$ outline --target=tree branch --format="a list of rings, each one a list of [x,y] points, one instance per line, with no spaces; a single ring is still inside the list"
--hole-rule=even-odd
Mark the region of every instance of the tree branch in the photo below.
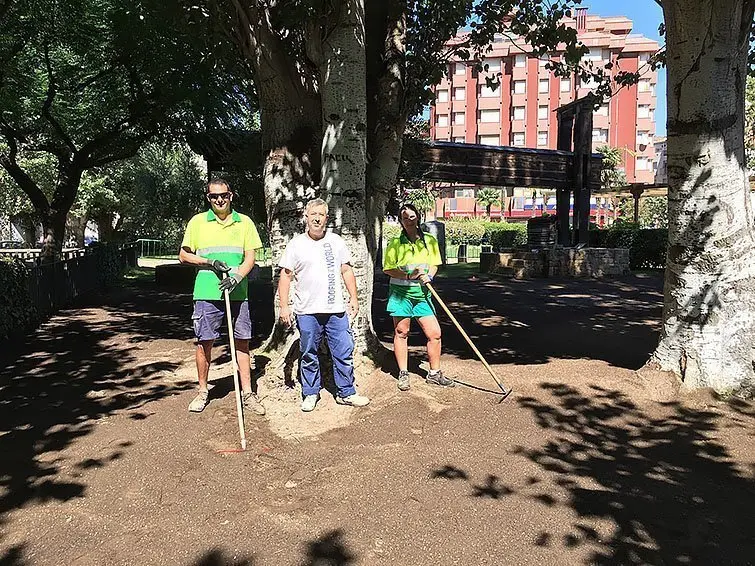
[[[8,130],[4,128],[3,133],[10,150],[7,154],[0,152],[0,163],[16,183],[30,199],[37,212],[44,214],[49,210],[49,203],[45,195],[35,182],[17,163],[17,154],[18,150],[17,141],[14,135]]]
[[[49,45],[45,41],[44,48],[44,56],[45,64],[48,76],[48,88],[46,98],[42,108],[42,114],[52,126],[54,130],[62,140],[73,155],[78,151],[71,138],[66,133],[58,121],[51,115],[51,107],[56,94],[55,82],[50,61],[49,52]]]

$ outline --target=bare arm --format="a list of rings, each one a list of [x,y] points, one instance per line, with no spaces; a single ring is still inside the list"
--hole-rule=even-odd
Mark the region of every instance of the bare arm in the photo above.
[[[210,264],[211,260],[207,259],[195,254],[189,247],[185,246],[180,249],[179,254],[179,261],[184,264],[187,264],[202,267],[208,269]]]
[[[280,321],[289,326],[293,325],[293,319],[289,304],[289,297],[292,275],[292,271],[283,267],[280,272],[278,287],[278,291],[280,307]]]
[[[348,311],[351,318],[355,317],[359,310],[357,287],[355,275],[352,266],[349,264],[343,264],[341,268],[342,276],[349,295]]]
[[[244,259],[241,265],[237,268],[237,272],[242,278],[246,276],[251,271],[254,266],[255,262],[255,250],[253,249],[251,250],[246,250],[244,253]]]

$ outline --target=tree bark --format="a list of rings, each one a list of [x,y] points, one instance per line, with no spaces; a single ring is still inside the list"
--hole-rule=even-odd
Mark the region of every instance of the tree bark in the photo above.
[[[328,201],[331,227],[342,236],[350,250],[359,293],[360,311],[352,325],[356,344],[356,353],[361,354],[368,352],[369,337],[372,333],[371,311],[374,268],[367,244],[366,181],[367,146],[367,116],[364,0],[342,0],[338,10],[337,22],[324,41],[319,69],[319,81],[322,99],[323,135],[321,159],[320,193]]]
[[[749,0],[663,0],[667,34],[668,112],[669,242],[664,292],[663,328],[660,343],[650,359],[662,369],[676,373],[689,387],[711,387],[719,391],[733,391],[751,386],[753,381],[753,347],[755,332],[755,239],[744,153],[744,94],[749,32],[753,17],[753,2]]]

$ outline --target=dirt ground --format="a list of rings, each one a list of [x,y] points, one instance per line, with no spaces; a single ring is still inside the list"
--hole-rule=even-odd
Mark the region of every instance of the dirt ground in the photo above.
[[[677,394],[662,380],[644,383],[634,375],[655,344],[662,301],[660,276],[647,274],[605,281],[567,280],[520,281],[487,279],[456,269],[455,276],[437,279],[439,290],[504,381],[516,390],[506,402],[497,404],[493,382],[444,316],[444,368],[462,384],[451,390],[432,389],[415,376],[410,393],[399,393],[390,374],[378,370],[357,385],[374,400],[363,410],[337,406],[327,393],[314,413],[302,415],[295,399],[260,390],[270,415],[247,418],[248,451],[225,454],[239,443],[228,357],[218,348],[211,405],[199,415],[186,412],[195,387],[189,296],[161,292],[148,283],[134,284],[60,313],[30,336],[2,346],[0,379],[0,565],[166,565],[211,566],[310,565],[755,564],[752,512],[755,507],[755,406],[739,400],[719,400],[709,393]],[[262,336],[271,322],[270,301],[262,284],[253,305]],[[387,344],[390,340],[390,321],[383,315],[385,286],[376,289],[376,329]],[[420,361],[421,336],[412,335],[414,362]]]

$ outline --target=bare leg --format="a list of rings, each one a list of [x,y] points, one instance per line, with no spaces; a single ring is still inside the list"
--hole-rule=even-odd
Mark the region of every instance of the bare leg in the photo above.
[[[251,370],[249,348],[249,340],[235,339],[236,356],[238,365],[242,391],[246,393],[252,392],[251,383]]]
[[[394,338],[393,342],[394,348],[394,352],[398,367],[400,371],[406,371],[408,368],[408,336],[410,328],[411,318],[405,318],[393,317],[394,327]]]
[[[427,351],[431,371],[440,369],[441,341],[441,329],[436,316],[428,316],[417,319],[427,339]]]
[[[195,355],[199,386],[199,391],[208,391],[208,379],[211,357],[211,353],[214,340],[210,340],[208,341],[202,341],[197,343]]]

